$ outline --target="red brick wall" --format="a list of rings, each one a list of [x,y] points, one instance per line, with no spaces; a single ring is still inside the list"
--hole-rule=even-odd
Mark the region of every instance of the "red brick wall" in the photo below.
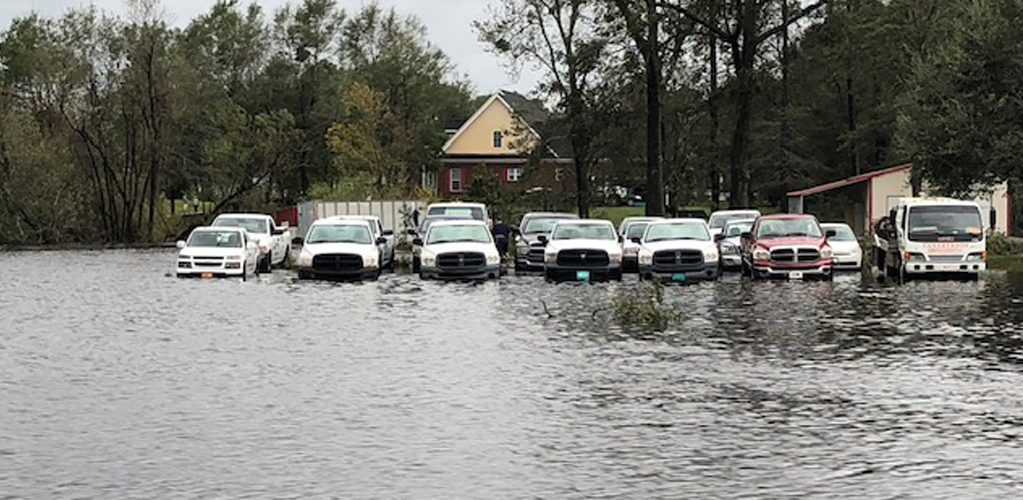
[[[575,190],[575,175],[574,166],[569,163],[560,163],[549,161],[535,167],[528,167],[522,164],[513,164],[487,163],[485,167],[481,164],[448,164],[443,166],[438,176],[438,195],[442,198],[449,199],[464,196],[473,177],[479,174],[480,169],[487,168],[493,175],[497,176],[502,185],[507,189],[513,189],[521,191],[540,186],[565,193],[569,196],[574,196]],[[454,167],[460,169],[461,187],[461,192],[452,192],[450,189],[451,171]],[[510,184],[507,180],[507,172],[509,168],[523,168],[519,181]]]

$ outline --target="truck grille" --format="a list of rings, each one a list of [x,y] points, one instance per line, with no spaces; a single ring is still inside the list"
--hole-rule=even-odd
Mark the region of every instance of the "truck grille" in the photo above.
[[[483,253],[478,253],[459,252],[455,253],[443,253],[437,256],[437,261],[438,267],[442,269],[455,269],[480,268],[485,266],[486,260]]]
[[[656,266],[672,267],[681,266],[693,266],[703,264],[703,255],[702,251],[696,250],[669,250],[665,251],[659,251],[654,254],[652,263]]]
[[[557,262],[559,266],[574,267],[604,267],[610,264],[609,257],[607,252],[602,250],[563,250],[558,253]]]
[[[964,259],[964,255],[932,255],[928,257],[928,261],[935,263],[961,263]]]
[[[530,248],[529,253],[527,259],[530,264],[538,265],[542,265],[544,262],[545,249],[542,247],[538,248]]]
[[[784,248],[771,250],[771,260],[775,262],[799,262],[803,263],[810,262],[815,262],[820,260],[820,254],[819,249],[813,248]]]
[[[313,269],[317,271],[358,271],[362,269],[363,265],[362,257],[354,254],[324,254],[314,256],[313,261]]]

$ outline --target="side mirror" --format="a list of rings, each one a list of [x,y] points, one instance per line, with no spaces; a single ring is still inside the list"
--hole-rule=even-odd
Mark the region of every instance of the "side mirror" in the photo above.
[[[714,235],[714,240],[715,242],[719,242],[723,240],[725,237],[726,236],[722,233],[719,233]]]
[[[279,226],[273,228],[272,233],[274,235],[280,235],[284,234],[287,230],[288,228],[285,226]]]
[[[184,249],[186,246],[186,242],[182,240],[180,240],[176,242],[176,247],[179,249]]]
[[[394,232],[393,230],[384,230],[382,234],[385,236],[393,236]]]
[[[510,229],[512,234],[516,235],[520,235],[521,233],[520,228],[516,226],[511,226]]]
[[[825,234],[828,239],[832,238],[838,235],[836,230],[827,230]]]
[[[635,237],[631,238],[631,240],[633,243],[640,244],[642,243],[642,238],[640,237]]]
[[[383,245],[387,243],[388,242],[387,238],[383,237],[378,237],[376,240],[376,244],[379,245]]]
[[[752,239],[752,233],[750,232],[743,232],[740,237],[742,240],[747,241]]]
[[[545,235],[539,235],[537,239],[542,245],[546,245],[548,241],[548,237]]]
[[[411,229],[411,228],[406,231],[407,235],[412,236],[417,236],[417,234],[418,234],[416,229]]]
[[[422,239],[417,237],[418,238],[413,239],[413,240],[412,244],[415,246],[423,246],[423,241]]]

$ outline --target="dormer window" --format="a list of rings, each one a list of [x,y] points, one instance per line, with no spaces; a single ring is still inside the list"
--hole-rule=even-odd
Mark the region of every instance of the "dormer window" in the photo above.
[[[497,130],[493,132],[493,148],[503,148],[503,134],[501,130]]]

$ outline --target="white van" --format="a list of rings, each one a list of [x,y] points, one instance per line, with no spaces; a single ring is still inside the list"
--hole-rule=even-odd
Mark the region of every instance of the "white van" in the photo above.
[[[891,277],[903,280],[907,277],[916,275],[953,274],[976,277],[986,269],[986,239],[983,212],[979,203],[945,198],[904,198],[875,228],[875,258],[878,268]]]

